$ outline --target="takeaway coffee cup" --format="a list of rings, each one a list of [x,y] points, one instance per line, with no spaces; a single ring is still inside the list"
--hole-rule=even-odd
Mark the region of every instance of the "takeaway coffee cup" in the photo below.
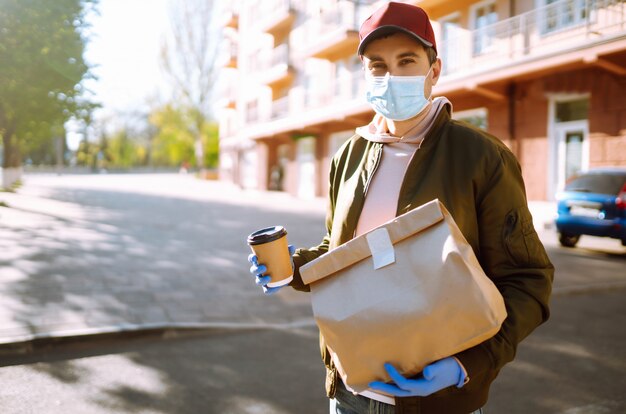
[[[251,248],[258,258],[258,263],[266,266],[267,270],[266,274],[271,276],[271,282],[266,286],[271,287],[277,287],[285,285],[291,282],[293,278],[293,273],[292,264],[287,241],[287,231],[281,226],[274,226],[261,229],[249,235],[247,241]]]

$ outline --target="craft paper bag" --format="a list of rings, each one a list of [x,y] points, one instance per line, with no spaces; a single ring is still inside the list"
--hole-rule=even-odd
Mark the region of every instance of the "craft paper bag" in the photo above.
[[[495,335],[506,317],[506,312],[503,299],[496,287],[484,273],[472,249],[443,205],[436,199],[382,225],[330,251],[300,268],[300,273],[304,282],[310,284],[314,316],[340,375],[347,386],[357,392],[365,391],[369,382],[376,380],[390,381],[383,365],[389,361],[405,375],[411,376],[420,373],[427,364],[477,345]]]

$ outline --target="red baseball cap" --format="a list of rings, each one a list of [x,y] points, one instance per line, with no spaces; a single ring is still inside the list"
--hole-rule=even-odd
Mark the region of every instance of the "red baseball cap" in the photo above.
[[[428,16],[422,8],[408,4],[395,2],[389,2],[374,12],[361,26],[359,33],[360,43],[358,49],[358,55],[362,55],[368,43],[374,39],[391,33],[402,32],[407,34],[429,47],[433,47],[437,52],[434,33]]]

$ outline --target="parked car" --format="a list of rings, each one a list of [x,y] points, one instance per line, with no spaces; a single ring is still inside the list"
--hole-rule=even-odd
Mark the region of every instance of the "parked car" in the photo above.
[[[622,245],[626,246],[626,168],[597,168],[579,174],[568,180],[563,191],[557,193],[557,217],[555,222],[560,244],[566,247],[575,247],[581,235],[588,235],[621,239]]]

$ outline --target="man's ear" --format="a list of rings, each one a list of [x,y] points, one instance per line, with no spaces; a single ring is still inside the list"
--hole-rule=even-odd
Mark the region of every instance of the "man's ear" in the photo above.
[[[432,68],[432,86],[436,85],[439,78],[441,74],[442,64],[441,59],[437,58],[435,62],[433,63]]]

